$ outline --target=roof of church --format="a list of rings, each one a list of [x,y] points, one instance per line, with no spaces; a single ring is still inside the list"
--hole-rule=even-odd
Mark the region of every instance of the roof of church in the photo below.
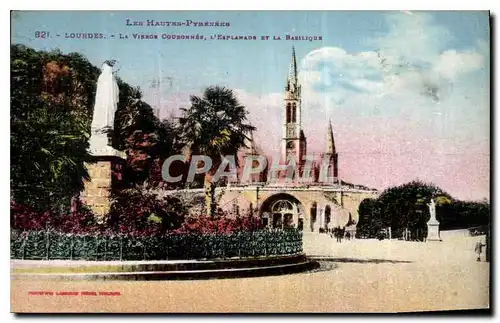
[[[292,48],[292,57],[290,65],[289,70],[288,80],[291,81],[295,83],[297,80],[297,67],[295,51],[294,45]]]
[[[331,119],[328,125],[327,138],[327,153],[332,154],[334,154],[336,151],[332,126],[331,121]]]

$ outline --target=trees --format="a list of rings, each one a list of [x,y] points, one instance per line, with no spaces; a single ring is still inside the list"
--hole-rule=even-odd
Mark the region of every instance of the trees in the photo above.
[[[69,200],[83,188],[83,181],[88,175],[83,163],[89,159],[87,151],[90,122],[89,117],[96,83],[90,80],[97,79],[98,70],[79,54],[62,55],[59,51],[47,52],[38,52],[22,45],[12,45],[11,51],[11,195],[17,202],[29,205],[39,210],[55,209],[60,211],[69,206]]]
[[[490,206],[486,201],[480,202],[469,202],[456,200],[437,186],[417,181],[413,181],[402,185],[388,188],[376,199],[364,199],[359,207],[359,222],[357,228],[360,236],[375,237],[377,232],[384,228],[391,228],[392,237],[399,238],[403,237],[407,238],[410,232],[413,239],[423,240],[427,229],[427,223],[430,218],[429,210],[427,205],[433,197],[435,201],[437,210],[437,219],[440,223],[440,230],[469,228],[489,224]]]
[[[392,237],[402,237],[407,232],[413,232],[414,238],[418,231],[419,237],[425,231],[427,222],[430,218],[430,214],[427,205],[433,197],[438,207],[451,200],[451,196],[433,184],[424,183],[420,181],[413,181],[405,184],[387,189],[380,195],[378,199],[383,206],[382,211],[386,219],[385,223],[387,227],[391,227]]]
[[[150,105],[143,101],[141,91],[137,88],[133,88],[119,80],[123,88],[123,92],[129,95],[122,98],[120,91],[120,101],[115,121],[114,143],[119,149],[127,152],[127,159],[126,180],[132,188],[136,184],[142,184],[146,181],[151,182],[158,186],[161,181],[161,164],[167,157],[173,154],[177,154],[181,152],[182,145],[179,141],[178,126],[173,120],[166,119],[161,121],[154,115],[153,110]],[[157,172],[158,164],[160,178],[156,178],[152,181],[150,181],[151,172]]]
[[[205,173],[204,184],[206,195],[206,213],[212,216],[215,210],[214,199],[215,184],[212,179],[224,156],[236,154],[240,148],[245,147],[246,134],[256,128],[246,123],[248,111],[239,103],[232,90],[217,86],[211,86],[206,89],[201,97],[195,96],[190,97],[191,107],[182,109],[183,114],[180,120],[180,131],[181,139],[185,147],[186,159],[187,164],[190,164],[192,155],[204,155],[210,157],[212,161],[211,168]]]
[[[56,210],[60,213],[70,205],[70,200],[83,189],[83,182],[88,176],[84,163],[91,160],[87,152],[97,81],[100,71],[79,53],[63,54],[59,51],[46,52],[34,50],[22,45],[11,45],[11,198],[18,203],[29,205],[41,211]],[[127,150],[133,161],[129,164],[133,166],[140,164],[141,153],[146,153],[148,161],[158,157],[157,147],[169,141],[160,134],[170,135],[161,130],[161,123],[154,115],[151,107],[141,100],[140,88],[134,88],[117,78],[120,94],[113,136],[113,147],[122,150]],[[137,172],[148,173],[149,163]]]
[[[166,196],[164,197],[156,195],[146,190],[133,188],[124,190],[117,196],[113,200],[111,210],[108,217],[107,226],[111,230],[116,232],[142,234],[146,235],[158,232],[162,233],[179,228],[184,221],[184,217],[187,211],[184,205],[177,198]]]
[[[362,237],[376,237],[378,233],[382,230],[383,226],[381,211],[381,206],[377,199],[364,199],[359,206],[359,222],[358,222],[356,235],[361,238]]]
[[[59,51],[46,52],[39,51],[20,45],[12,45],[11,50],[11,195],[13,201],[35,208],[38,213],[49,210],[54,214],[68,214],[72,199],[80,193],[88,176],[85,163],[93,161],[87,151],[97,82],[100,70],[78,53],[63,54]],[[255,128],[245,123],[247,111],[238,101],[231,90],[217,86],[207,88],[201,97],[191,96],[191,107],[183,110],[183,118],[178,122],[171,120],[160,121],[154,114],[151,106],[142,100],[141,90],[126,83],[118,77],[119,99],[112,136],[112,147],[127,152],[127,163],[123,180],[131,187],[147,182],[151,186],[164,186],[161,176],[161,165],[168,156],[185,151],[187,155],[198,154],[210,156],[213,162],[212,167],[205,177],[204,183],[207,190],[207,213],[212,215],[214,206],[214,185],[211,180],[224,155],[235,155],[244,144],[248,132]],[[168,184],[173,188],[177,184]],[[181,168],[185,172],[184,164]]]
[[[440,227],[443,229],[458,229],[485,226],[489,224],[490,220],[490,204],[486,201],[477,202],[471,201],[453,201],[453,202],[442,206],[439,218],[440,218]]]

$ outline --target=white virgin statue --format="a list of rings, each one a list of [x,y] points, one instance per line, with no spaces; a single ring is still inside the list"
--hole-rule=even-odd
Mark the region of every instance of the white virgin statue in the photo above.
[[[117,83],[113,73],[112,67],[116,61],[106,61],[102,64],[101,73],[98,79],[92,123],[91,126],[92,132],[103,132],[114,127],[114,118],[119,98],[119,91]]]
[[[429,222],[432,223],[440,223],[437,221],[436,214],[436,205],[434,199],[431,199],[431,203],[429,203],[427,204],[429,208],[430,216]]]
[[[435,218],[435,204],[434,199],[431,199],[431,203],[428,204],[431,216],[434,218]]]
[[[436,218],[436,204],[434,200],[435,199],[431,199],[431,203],[426,204],[429,206],[430,218],[427,224],[427,236],[426,241],[442,241],[440,237],[439,230],[439,222]]]
[[[113,60],[111,61],[106,61],[102,64],[101,73],[98,79],[92,123],[91,124],[91,136],[89,142],[89,150],[92,155],[103,156],[112,155],[117,156],[121,156],[124,154],[111,147],[108,135],[108,131],[114,129],[114,119],[119,99],[119,91],[117,83],[113,73],[112,66],[117,62]]]

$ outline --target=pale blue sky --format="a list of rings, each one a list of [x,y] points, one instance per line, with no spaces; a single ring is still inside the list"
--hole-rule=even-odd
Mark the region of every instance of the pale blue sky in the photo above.
[[[325,46],[343,47],[347,52],[357,52],[377,49],[370,41],[386,33],[390,27],[384,16],[386,12],[325,11],[293,12],[244,12],[199,12],[129,12],[125,11],[105,12],[90,11],[86,12],[22,12],[12,23],[12,42],[25,44],[34,48],[47,50],[57,48],[65,52],[78,52],[84,54],[95,66],[110,58],[118,59],[122,67],[119,75],[130,84],[146,87],[150,79],[161,72],[163,76],[176,76],[190,82],[195,88],[210,84],[225,84],[233,88],[240,88],[252,93],[281,92],[288,65],[292,44],[296,46],[297,57],[303,57],[313,49]],[[63,38],[65,32],[135,33],[140,32],[191,34],[191,33],[241,35],[322,35],[323,41],[229,41],[141,40],[76,40]],[[434,21],[450,30],[453,36],[448,46],[459,50],[469,48],[479,39],[489,39],[487,12],[432,12]],[[195,21],[230,21],[231,27],[125,27],[126,18],[139,21],[150,19],[162,21],[180,21],[188,19]],[[53,35],[53,39],[36,39],[33,34],[38,30],[48,31]],[[60,33],[62,37],[55,37],[55,33]],[[179,82],[185,86],[188,82]]]

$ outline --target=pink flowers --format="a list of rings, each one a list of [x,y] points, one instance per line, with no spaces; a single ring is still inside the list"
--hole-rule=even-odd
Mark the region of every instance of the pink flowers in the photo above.
[[[215,217],[204,215],[183,219],[184,210],[171,200],[157,201],[147,196],[131,194],[125,199],[118,201],[117,207],[113,209],[107,222],[98,225],[95,215],[91,211],[83,207],[74,212],[70,212],[66,214],[60,214],[51,211],[39,212],[29,207],[11,201],[11,228],[16,230],[29,231],[36,231],[53,230],[64,233],[83,234],[93,233],[108,234],[112,235],[118,233],[134,236],[151,236],[168,233],[183,234],[228,234],[245,231],[256,231],[263,228],[260,218],[251,215],[236,217],[230,217],[220,211]]]
[[[174,231],[176,233],[192,233],[211,234],[215,233],[224,234],[228,234],[241,231],[255,231],[263,228],[261,221],[258,217],[247,216],[241,217],[231,218],[223,216],[210,217],[205,215],[206,216],[200,216],[188,218],[182,225],[180,228]]]
[[[89,210],[81,209],[75,212],[70,212],[67,214],[58,214],[52,211],[39,212],[27,206],[18,204],[14,201],[11,201],[11,228],[13,229],[29,231],[37,231],[51,229],[68,233],[86,233],[98,231],[99,229],[95,223],[94,216]]]
[[[17,204],[15,201],[11,201],[11,226],[13,229],[38,230],[45,230],[48,223],[51,217],[49,212],[37,212],[31,208],[27,206]]]

